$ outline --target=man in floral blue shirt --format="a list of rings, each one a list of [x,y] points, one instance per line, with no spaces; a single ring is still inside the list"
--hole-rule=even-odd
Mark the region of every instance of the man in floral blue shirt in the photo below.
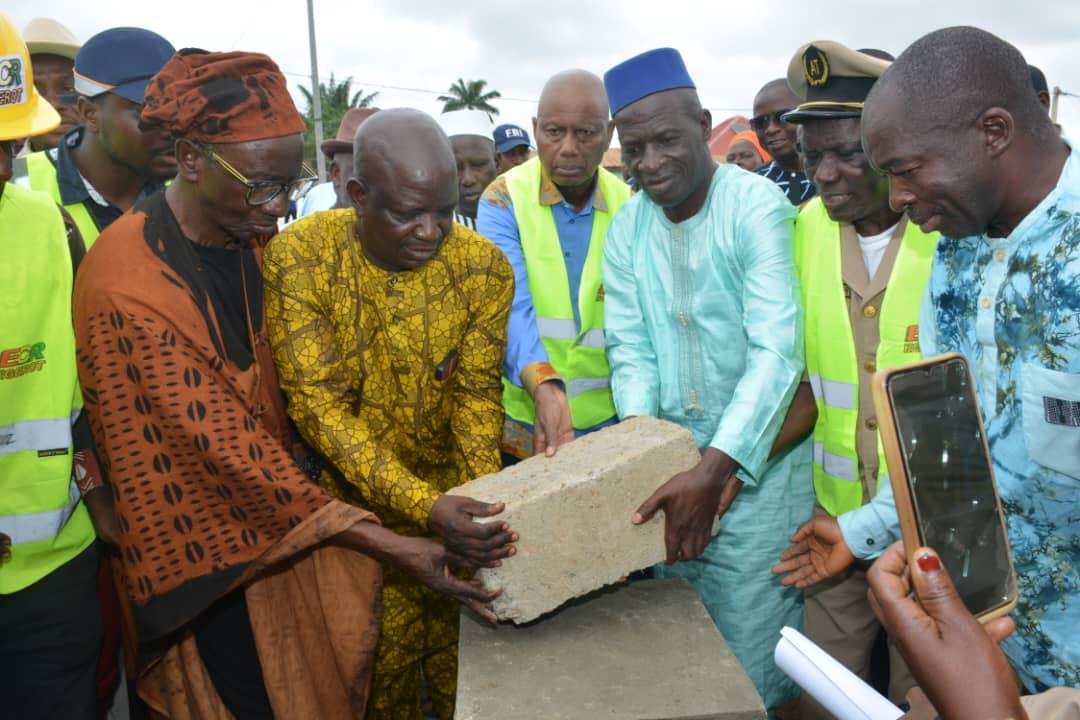
[[[956,351],[972,362],[1020,585],[1016,632],[1001,645],[1026,687],[1033,692],[1055,686],[1080,686],[1080,290],[1080,155],[1065,144],[1033,93],[1026,64],[1018,50],[993,35],[972,27],[956,27],[932,32],[909,47],[877,83],[866,103],[862,121],[863,145],[875,166],[890,177],[890,202],[925,230],[942,232],[922,310],[921,345],[925,356]],[[789,579],[802,587],[834,574],[858,558],[875,557],[899,536],[890,484],[885,482],[873,502],[837,519],[815,519],[799,530],[805,565]]]

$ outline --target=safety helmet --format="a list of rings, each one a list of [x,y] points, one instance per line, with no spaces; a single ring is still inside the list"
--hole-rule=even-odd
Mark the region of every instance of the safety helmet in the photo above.
[[[59,114],[37,91],[33,83],[32,66],[27,47],[9,17],[0,10],[0,141],[24,138],[49,132],[59,126],[61,120]]]

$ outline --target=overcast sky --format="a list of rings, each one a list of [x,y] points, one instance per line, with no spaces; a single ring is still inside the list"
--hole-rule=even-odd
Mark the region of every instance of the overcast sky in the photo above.
[[[956,0],[900,4],[892,0],[753,0],[749,2],[682,2],[678,0],[622,0],[615,2],[564,0],[525,3],[416,0],[314,0],[320,76],[353,77],[354,87],[377,92],[379,107],[412,106],[437,115],[442,106],[434,99],[459,77],[484,79],[503,94],[500,119],[529,127],[539,90],[547,76],[569,67],[582,67],[600,74],[621,60],[653,47],[671,46],[680,50],[715,122],[737,112],[748,114],[754,93],[766,81],[784,75],[792,54],[801,44],[818,39],[838,40],[852,47],[876,47],[898,54],[913,40],[935,28],[972,23],[1008,39],[1046,73],[1049,83],[1080,95],[1080,4],[1075,0],[1046,0],[1016,3],[999,0]],[[268,53],[288,74],[291,86],[310,85],[306,1],[300,0],[190,0],[134,3],[122,0],[15,0],[4,8],[20,29],[35,16],[54,17],[67,25],[83,40],[108,27],[126,25],[145,27],[164,35],[178,48],[192,46],[213,50],[253,50]],[[1080,136],[1080,97],[1062,97],[1059,118],[1073,137]]]

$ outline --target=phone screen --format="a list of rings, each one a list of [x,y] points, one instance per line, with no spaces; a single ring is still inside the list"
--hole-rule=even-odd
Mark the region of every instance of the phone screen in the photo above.
[[[975,391],[964,360],[952,360],[892,375],[888,387],[922,544],[936,549],[967,608],[977,616],[1010,601],[1014,584],[1009,557],[1009,547],[984,442]]]

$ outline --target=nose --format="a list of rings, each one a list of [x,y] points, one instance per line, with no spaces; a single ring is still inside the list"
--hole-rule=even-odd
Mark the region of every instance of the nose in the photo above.
[[[433,243],[439,239],[440,229],[434,214],[426,213],[419,217],[413,235],[424,242]]]
[[[838,174],[836,164],[832,157],[829,154],[825,154],[818,163],[813,173],[813,178],[816,184],[822,185],[834,182],[838,179]]]
[[[900,179],[894,176],[889,176],[889,203],[891,208],[896,212],[903,212],[915,202],[915,196]]]
[[[579,145],[574,133],[568,131],[559,146],[559,157],[575,158],[580,156],[580,150]]]
[[[259,209],[268,214],[276,218],[280,218],[288,214],[289,198],[288,192],[282,191],[277,194],[274,198],[260,207]]]
[[[644,173],[655,173],[659,168],[662,162],[662,157],[656,148],[653,143],[646,143],[642,151],[641,157],[638,163],[638,169]]]
[[[470,168],[466,168],[462,170],[461,175],[460,186],[466,188],[474,186],[478,183],[478,178],[476,173]]]

